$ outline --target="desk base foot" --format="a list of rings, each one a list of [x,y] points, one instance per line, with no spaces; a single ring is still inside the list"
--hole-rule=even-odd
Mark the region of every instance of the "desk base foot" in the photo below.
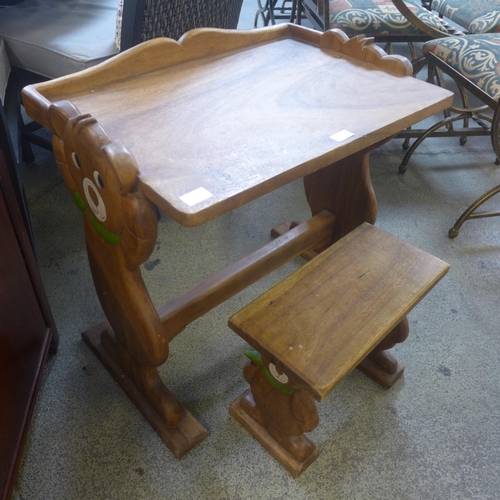
[[[108,324],[104,322],[82,333],[83,340],[105,367],[115,380],[176,457],[180,458],[208,436],[207,431],[185,407],[179,400],[178,403],[181,409],[182,420],[176,425],[172,426],[166,425],[155,410],[133,382],[101,345],[101,334]]]
[[[319,449],[315,446],[313,452],[302,462],[298,460],[274,439],[269,433],[266,428],[255,421],[241,406],[241,399],[251,390],[249,389],[235,400],[230,407],[229,412],[267,451],[284,467],[288,470],[295,479],[319,456]]]

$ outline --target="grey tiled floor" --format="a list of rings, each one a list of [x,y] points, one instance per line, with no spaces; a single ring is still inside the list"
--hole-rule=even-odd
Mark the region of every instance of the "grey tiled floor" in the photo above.
[[[317,461],[296,481],[228,414],[228,406],[247,386],[241,375],[244,343],[227,328],[227,317],[303,263],[297,259],[195,322],[172,342],[170,359],[160,371],[164,380],[209,431],[210,437],[181,460],[176,460],[83,343],[79,333],[103,319],[88,270],[80,217],[49,154],[40,150],[35,164],[27,166],[25,174],[41,272],[61,335],[60,352],[48,361],[21,467],[15,498],[24,500],[177,499],[302,499],[347,500],[499,499],[500,399],[500,337],[498,315],[500,300],[500,218],[465,223],[458,239],[450,240],[446,233],[465,206],[488,188],[500,183],[500,176],[488,138],[471,138],[463,148],[456,139],[429,139],[418,150],[405,176],[396,172],[402,156],[401,141],[393,140],[372,154],[371,173],[380,208],[377,225],[452,264],[450,272],[410,315],[410,338],[393,352],[406,365],[405,377],[387,392],[358,372],[352,372],[319,408],[321,424],[310,436],[322,450]],[[155,302],[160,303],[268,240],[268,228],[288,218],[304,219],[309,213],[299,181],[203,226],[187,230],[163,215],[156,249],[143,273]],[[245,0],[241,28],[253,25],[254,0]]]

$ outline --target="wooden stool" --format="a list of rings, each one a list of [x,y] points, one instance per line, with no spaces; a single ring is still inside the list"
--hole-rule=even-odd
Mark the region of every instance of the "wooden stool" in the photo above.
[[[385,388],[391,387],[402,375],[404,367],[386,351],[397,343],[404,341],[408,334],[407,314],[449,270],[449,264],[369,224],[364,223],[229,319],[229,326],[256,350],[245,352],[250,359],[243,372],[251,387],[231,405],[230,412],[295,478],[317,458],[319,450],[303,433],[312,431],[320,423],[313,397],[322,402],[351,370],[357,367]]]

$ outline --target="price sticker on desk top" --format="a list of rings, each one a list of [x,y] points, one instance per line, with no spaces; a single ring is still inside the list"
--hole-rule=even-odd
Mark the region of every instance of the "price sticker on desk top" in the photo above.
[[[200,187],[179,197],[180,199],[189,206],[193,206],[213,196],[209,191],[202,187]]]
[[[337,142],[341,142],[355,135],[355,134],[344,129],[330,136],[330,138]]]

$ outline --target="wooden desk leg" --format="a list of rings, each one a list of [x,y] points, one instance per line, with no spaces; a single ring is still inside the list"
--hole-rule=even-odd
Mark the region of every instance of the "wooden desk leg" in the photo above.
[[[339,161],[304,178],[304,185],[307,198],[313,215],[327,209],[337,218],[332,235],[332,243],[337,241],[364,222],[374,223],[377,215],[377,204],[369,172],[369,151],[361,151]]]
[[[230,413],[243,426],[296,478],[316,459],[319,453],[318,447],[305,436],[304,432],[309,432],[316,428],[319,422],[319,418],[313,398],[305,390],[288,386],[291,390],[285,393],[273,387],[269,382],[262,367],[250,362],[245,367],[243,371],[245,379],[249,382],[251,389],[243,393],[230,407]]]
[[[383,387],[387,389],[391,388],[394,384],[404,373],[404,365],[396,360],[388,351],[397,343],[401,343],[408,337],[409,331],[408,319],[405,317],[385,338],[360,364],[357,368],[373,380]]]
[[[139,266],[129,269],[125,264],[123,254],[125,250],[119,245],[107,245],[85,220],[88,256],[96,290],[109,324],[101,325],[82,334],[85,341],[126,393],[139,410],[175,455],[179,458],[207,436],[207,432],[169,390],[164,385],[156,368],[165,362],[168,356],[168,335],[152,303],[142,278]]]
[[[207,432],[165,386],[159,376],[157,368],[167,360],[169,352],[169,339],[174,335],[160,319],[142,278],[140,267],[150,256],[154,248],[157,235],[157,219],[154,205],[137,190],[138,167],[133,156],[125,148],[112,142],[96,121],[89,115],[82,115],[69,101],[51,105],[50,114],[56,133],[53,139],[54,152],[60,170],[77,206],[83,213],[88,258],[97,294],[109,324],[100,325],[85,332],[82,337],[175,455],[180,457],[207,436]]]
[[[369,173],[369,152],[377,146],[374,146],[368,150],[363,150],[304,177],[304,185],[307,199],[314,216],[325,209],[336,217],[331,243],[335,242],[364,222],[374,223],[377,215],[377,204]],[[272,232],[273,237],[282,234],[290,228],[290,223],[284,223],[274,228]],[[313,251],[310,255],[302,254],[306,258],[311,258],[315,255]],[[316,249],[320,251],[324,249]]]
[[[127,256],[129,251],[135,258],[143,252],[138,246],[133,253],[130,244],[129,248],[121,247],[128,244],[125,238],[118,245],[106,245],[86,217],[85,222],[88,256],[96,290],[103,309],[110,325],[84,332],[83,337],[85,341],[175,455],[179,458],[207,436],[207,432],[177,399],[164,385],[156,368],[167,360],[169,351],[167,331],[160,319],[144,284],[139,266],[132,267]],[[150,218],[148,222],[156,228],[156,219]],[[156,237],[156,229],[149,235]],[[147,256],[151,255],[148,248]]]

